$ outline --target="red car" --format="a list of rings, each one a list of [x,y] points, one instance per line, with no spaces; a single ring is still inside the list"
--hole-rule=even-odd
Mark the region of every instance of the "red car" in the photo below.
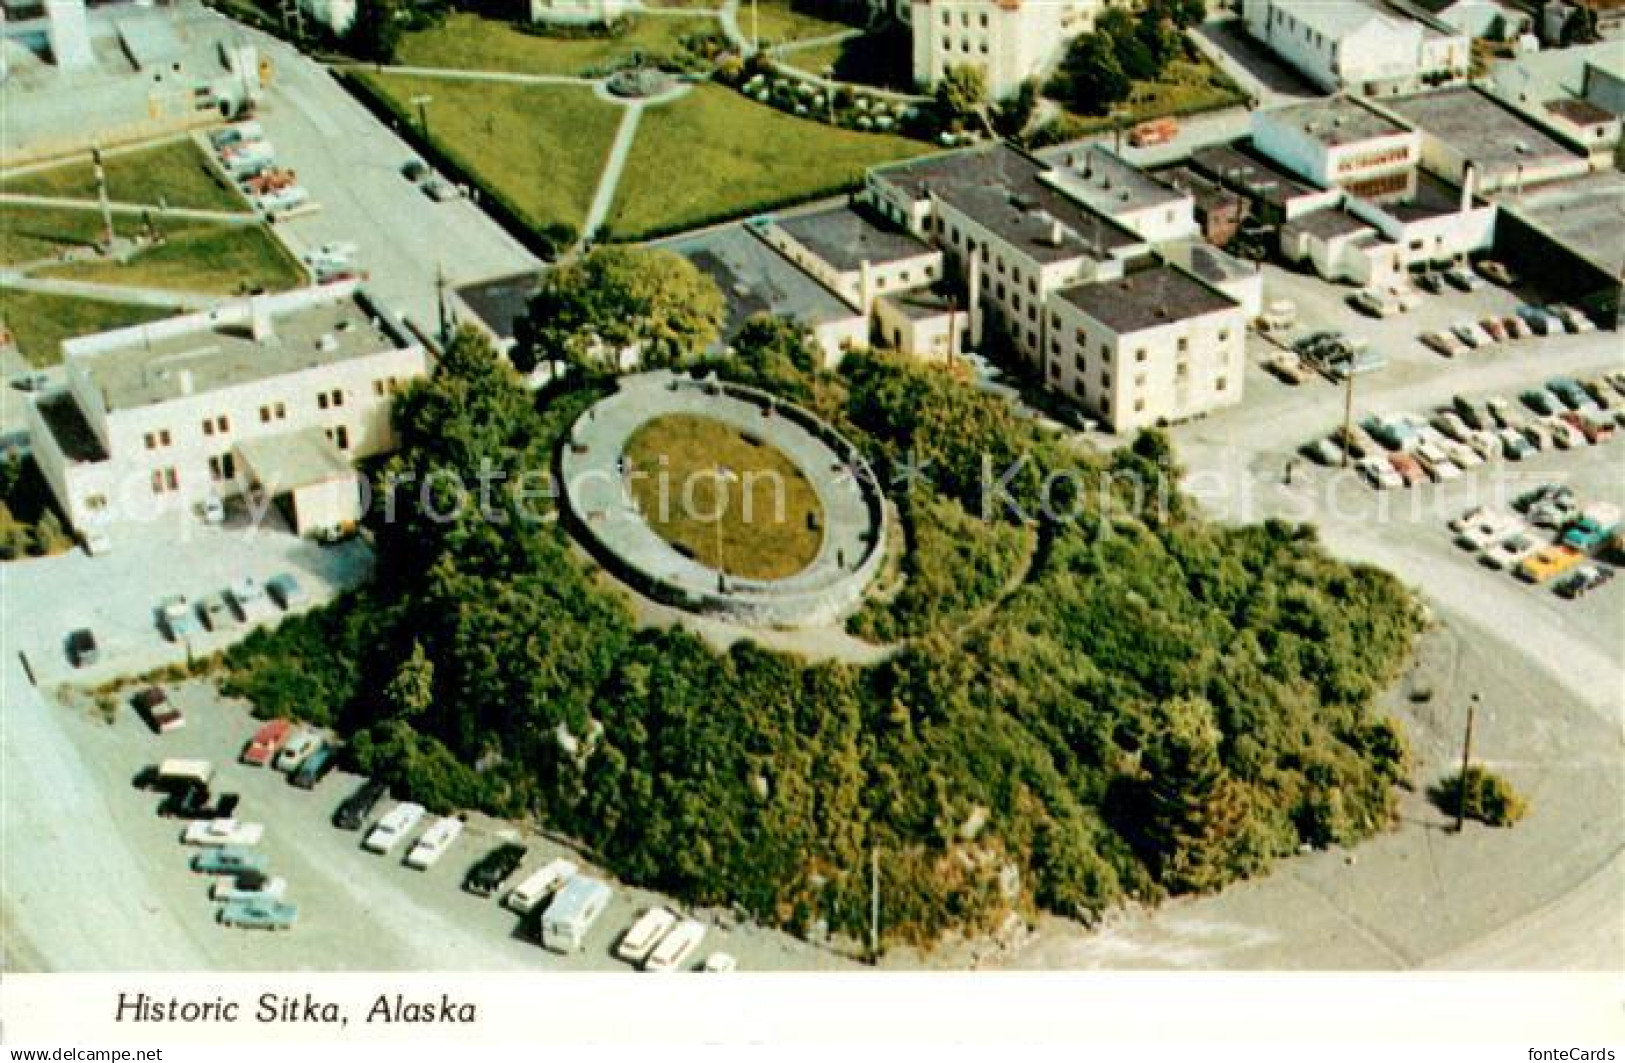
[[[186,722],[183,713],[169,700],[165,691],[160,686],[150,686],[136,693],[132,699],[133,705],[144,717],[153,731],[160,734],[183,728]]]
[[[259,729],[246,746],[241,758],[244,763],[255,766],[267,766],[291,734],[293,729],[292,722],[284,719],[277,719],[268,722]]]
[[[1404,481],[1407,487],[1417,486],[1429,482],[1429,477],[1418,461],[1410,455],[1405,453],[1392,453],[1388,455],[1389,463]]]

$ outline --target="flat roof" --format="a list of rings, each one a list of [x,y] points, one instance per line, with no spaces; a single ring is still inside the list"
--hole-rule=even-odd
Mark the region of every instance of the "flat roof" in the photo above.
[[[1582,99],[1557,99],[1546,102],[1544,106],[1546,110],[1578,125],[1595,125],[1604,124],[1617,120],[1617,116],[1591,101]]]
[[[538,290],[540,275],[535,269],[472,283],[454,289],[455,294],[490,332],[504,342],[514,340],[516,322],[525,316],[531,299]]]
[[[1198,210],[1206,214],[1218,209],[1231,208],[1239,204],[1241,200],[1238,194],[1225,188],[1215,180],[1185,165],[1177,165],[1158,172],[1158,176],[1166,182],[1192,196]]]
[[[1508,174],[1520,166],[1534,166],[1581,158],[1578,154],[1517,113],[1483,93],[1465,85],[1401,98],[1385,98],[1383,105],[1441,141],[1463,157],[1475,163],[1486,176]]]
[[[1384,13],[1362,0],[1274,0],[1272,6],[1290,13],[1295,20],[1316,30],[1326,37],[1337,39],[1378,19],[1392,27],[1404,28],[1405,20]]]
[[[1378,209],[1403,222],[1419,221],[1461,212],[1461,194],[1459,190],[1426,171],[1418,171],[1415,190],[1407,199],[1375,204]]]
[[[811,213],[774,219],[775,225],[829,265],[842,272],[858,271],[864,262],[883,264],[938,253],[934,248],[906,231],[878,223],[850,206],[840,206]]]
[[[1515,195],[1498,193],[1494,198],[1551,235],[1568,248],[1616,277],[1625,275],[1625,176],[1614,170],[1606,170],[1580,179],[1550,184]]]
[[[243,440],[237,444],[237,450],[260,484],[274,495],[356,475],[350,463],[320,428],[312,428],[300,431]]]
[[[1253,277],[1259,275],[1259,267],[1254,263],[1243,260],[1205,242],[1194,242],[1189,245],[1189,261],[1187,267],[1192,274],[1209,284],[1215,286],[1235,280]]]
[[[1042,162],[1002,143],[968,151],[929,157],[877,168],[870,172],[875,179],[894,184],[918,199],[933,195],[996,234],[1002,240],[1043,264],[1084,257],[1104,259],[1114,250],[1139,245],[1143,240],[1105,215],[1066,196],[1040,178],[1050,168]]]
[[[1053,186],[1082,203],[1109,216],[1153,208],[1183,201],[1186,195],[1119,157],[1104,145],[1094,143],[1052,157],[1057,166],[1043,178]]]
[[[271,331],[264,339],[255,339],[247,321],[210,325],[210,313],[195,314],[198,326],[170,335],[162,331],[176,319],[122,329],[122,343],[68,356],[71,362],[84,372],[110,412],[161,403],[183,397],[234,387],[404,347],[352,295],[335,300],[270,315]]]
[[[1278,206],[1283,206],[1297,197],[1320,195],[1322,190],[1252,152],[1234,144],[1202,148],[1191,155],[1191,161],[1198,171],[1212,176],[1226,186]]]
[[[656,245],[682,255],[714,280],[724,296],[727,317],[722,330],[724,341],[733,339],[751,316],[762,313],[789,318],[815,326],[832,321],[852,319],[857,312],[790,261],[742,222],[693,236],[676,238]]]
[[[912,320],[926,320],[940,316],[958,308],[952,301],[937,293],[927,290],[893,293],[881,297],[883,301],[893,306],[906,317]]]
[[[1204,315],[1237,306],[1236,302],[1182,270],[1163,263],[1127,274],[1121,279],[1083,284],[1060,290],[1059,295],[1084,313],[1122,335]]]
[[[1361,104],[1355,99],[1339,96],[1255,112],[1255,120],[1262,120],[1297,129],[1326,146],[1336,147],[1382,137],[1402,135],[1411,132],[1405,126]]]
[[[1340,207],[1314,211],[1287,222],[1286,227],[1326,239],[1349,235],[1364,230],[1374,230],[1375,226]]]

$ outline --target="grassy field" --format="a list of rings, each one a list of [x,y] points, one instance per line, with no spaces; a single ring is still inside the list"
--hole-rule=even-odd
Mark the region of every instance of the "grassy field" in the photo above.
[[[801,571],[815,559],[822,541],[822,508],[816,492],[794,464],[774,447],[754,443],[734,428],[708,418],[674,414],[651,420],[629,439],[626,452],[631,470],[647,474],[629,477],[631,491],[650,526],[665,539],[701,563],[744,579],[782,579]]]
[[[890,32],[865,34],[840,41],[828,42],[783,54],[780,59],[782,63],[821,77],[832,71],[834,79],[844,82],[901,91],[913,91],[911,39],[904,27],[893,27]]]
[[[1136,83],[1133,94],[1127,104],[1126,124],[1131,124],[1160,116],[1192,113],[1243,103],[1247,96],[1222,72],[1205,58],[1198,62],[1177,61],[1170,64],[1163,77],[1155,81]],[[1111,128],[1113,119],[1106,116],[1084,116],[1063,112],[1056,120],[1058,128],[1053,141],[1072,139]]]
[[[98,211],[63,208],[41,208],[0,204],[0,264],[13,265],[54,257],[66,249],[97,244],[101,233],[101,216]],[[129,215],[114,215],[115,231],[133,231],[139,224],[139,218]]]
[[[929,152],[929,146],[902,137],[854,132],[796,118],[748,100],[718,85],[700,85],[688,96],[672,104],[647,110],[643,117],[608,223],[616,238],[623,239],[750,212],[836,190],[860,179],[866,167]]]
[[[194,223],[165,226],[165,242],[139,253],[126,263],[96,261],[54,266],[39,270],[37,274],[87,282],[231,295],[258,287],[268,290],[285,290],[304,284],[305,274],[285,248],[262,226],[222,226]]]
[[[457,163],[503,197],[536,229],[558,221],[579,227],[584,220],[623,111],[597,99],[588,87],[484,83],[387,74],[366,76],[366,80],[405,112],[411,97],[422,92],[434,96],[429,122],[432,137]]]
[[[247,205],[232,189],[216,177],[202,151],[189,139],[135,152],[107,155],[105,164],[109,195],[115,202],[158,204],[161,199],[170,206],[247,212]],[[81,199],[96,198],[93,168],[87,157],[66,164],[0,181],[0,191]]]
[[[811,39],[851,30],[855,27],[794,10],[790,0],[759,0],[754,4],[745,0],[738,9],[737,20],[741,33],[748,39],[757,31],[762,46],[767,47],[792,41]]]
[[[0,289],[0,316],[12,333],[20,352],[31,365],[41,367],[57,364],[61,360],[60,345],[62,341],[84,335],[142,323],[173,315],[178,311],[11,289]]]
[[[653,55],[679,52],[682,36],[701,32],[721,32],[718,23],[712,18],[653,17],[635,20],[630,31],[617,38],[568,40],[523,33],[508,24],[469,14],[451,14],[441,26],[404,35],[399,48],[397,63],[412,66],[577,76],[635,52]]]

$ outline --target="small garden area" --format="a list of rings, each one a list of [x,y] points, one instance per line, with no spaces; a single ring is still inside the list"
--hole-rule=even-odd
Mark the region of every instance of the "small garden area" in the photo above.
[[[403,35],[396,50],[396,62],[401,65],[463,70],[481,70],[574,77],[592,77],[606,74],[641,55],[649,64],[678,69],[690,69],[707,38],[720,37],[720,28],[714,18],[649,17],[628,19],[602,32],[553,35],[544,27],[533,28],[457,12],[439,24]]]
[[[232,226],[193,222],[181,224],[172,222],[158,225],[163,239],[139,250],[125,262],[95,259],[45,267],[35,272],[42,276],[55,276],[76,281],[227,295],[257,290],[288,290],[307,282],[303,268],[263,225]]]

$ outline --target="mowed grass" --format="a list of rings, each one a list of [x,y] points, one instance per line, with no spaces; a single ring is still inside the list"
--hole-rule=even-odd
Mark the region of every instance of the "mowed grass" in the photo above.
[[[667,541],[702,564],[741,578],[766,580],[786,578],[806,568],[816,557],[822,542],[823,509],[815,490],[793,463],[775,447],[747,439],[740,431],[719,421],[691,415],[668,415],[651,420],[630,437],[626,450],[630,490],[648,524]]]
[[[248,213],[248,205],[213,171],[207,158],[194,142],[189,139],[129,153],[110,153],[104,158],[109,197],[115,202],[147,204]],[[0,192],[92,200],[97,196],[93,167],[87,155],[59,166],[0,180]]]
[[[847,31],[857,27],[843,23],[832,21],[804,12],[795,10],[791,0],[758,0],[754,5],[748,0],[742,0],[736,17],[741,32],[748,41],[754,32],[758,34],[760,45],[764,48],[793,41],[813,39]]]
[[[227,295],[259,288],[273,291],[290,289],[305,284],[305,274],[287,250],[262,225],[228,226],[193,223],[182,225],[171,222],[163,227],[167,238],[159,245],[140,251],[127,262],[103,261],[80,262],[38,270],[36,274],[86,282]]]
[[[61,362],[60,344],[66,339],[143,323],[175,315],[180,311],[12,289],[0,289],[0,317],[11,331],[20,352],[30,365],[41,368]]]
[[[922,155],[931,149],[923,143],[896,136],[861,133],[800,119],[751,101],[723,87],[706,84],[676,102],[644,111],[609,221],[616,239],[625,239],[692,226],[834,192],[860,180],[866,168],[884,162]]]
[[[97,245],[101,237],[102,223],[100,211],[65,208],[45,208],[0,203],[0,264],[15,265],[53,258],[70,249]],[[139,217],[114,214],[115,232],[133,232],[139,227]]]
[[[1131,124],[1157,117],[1198,112],[1243,103],[1247,97],[1227,76],[1209,61],[1204,58],[1197,62],[1181,60],[1170,63],[1162,77],[1150,82],[1135,82],[1130,100],[1126,104],[1125,122]],[[1056,119],[1066,132],[1058,139],[1071,139],[1112,128],[1113,120],[1110,116],[1082,116],[1064,112]]]
[[[404,35],[395,60],[399,65],[468,70],[481,70],[550,75],[580,76],[636,52],[651,56],[677,53],[684,35],[720,31],[720,24],[711,17],[686,18],[665,16],[636,18],[627,33],[613,38],[568,40],[525,33],[508,24],[469,14],[451,14],[441,26]]]
[[[535,229],[562,222],[578,228],[584,221],[623,111],[596,98],[588,87],[469,82],[408,75],[367,75],[366,81],[391,100],[400,114],[409,113],[412,95],[431,94],[429,134],[447,155],[501,196]]]

